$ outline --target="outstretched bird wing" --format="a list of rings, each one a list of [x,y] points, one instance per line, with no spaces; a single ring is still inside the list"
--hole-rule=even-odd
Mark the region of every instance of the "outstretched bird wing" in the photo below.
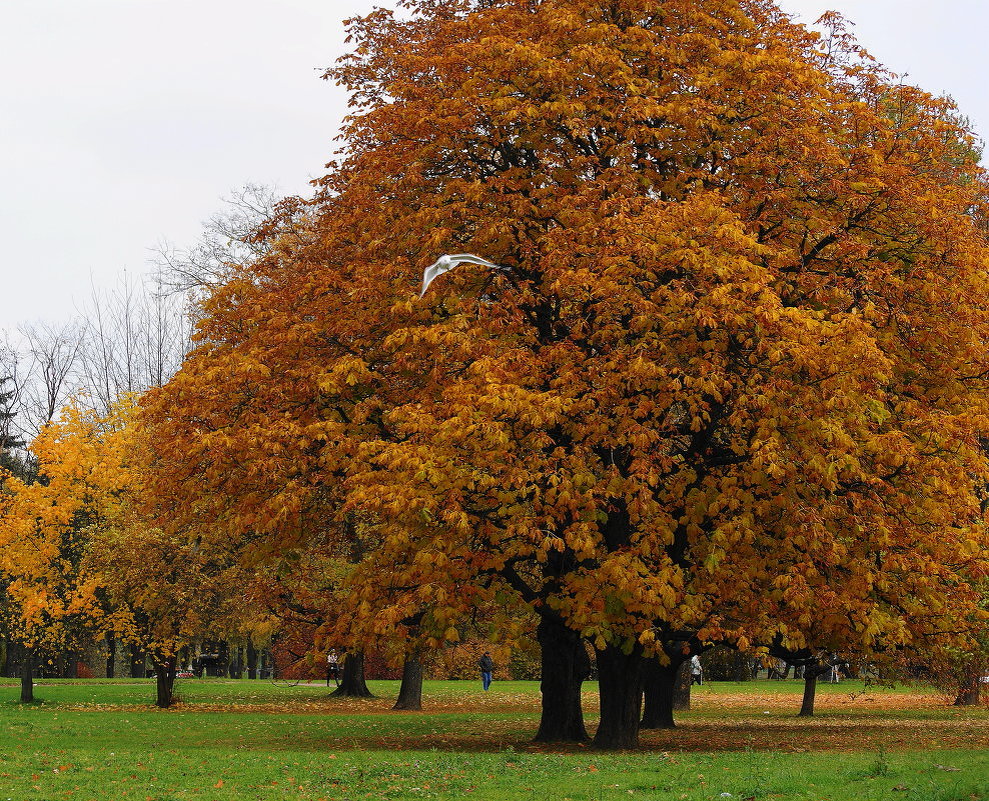
[[[472,254],[445,254],[430,266],[425,269],[423,276],[423,285],[419,297],[423,297],[429,286],[435,278],[452,269],[461,263],[469,263],[487,267],[490,269],[505,270],[505,268]]]

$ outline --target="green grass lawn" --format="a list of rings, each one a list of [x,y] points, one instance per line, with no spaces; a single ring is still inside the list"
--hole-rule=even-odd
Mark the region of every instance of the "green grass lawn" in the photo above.
[[[561,799],[889,799],[989,799],[989,714],[985,708],[958,710],[922,693],[845,684],[820,688],[818,717],[798,721],[799,682],[752,682],[694,687],[693,710],[680,715],[678,730],[642,733],[643,749],[633,753],[603,753],[580,747],[539,748],[529,743],[538,718],[538,685],[534,682],[499,682],[485,695],[477,682],[426,682],[424,713],[391,713],[397,682],[370,682],[378,699],[355,702],[329,699],[325,686],[304,684],[286,690],[262,681],[178,680],[179,706],[166,712],[152,708],[153,682],[137,680],[38,681],[39,704],[20,706],[16,681],[0,681],[0,800],[123,799],[166,801],[193,799]],[[584,701],[591,729],[597,690],[591,683]]]

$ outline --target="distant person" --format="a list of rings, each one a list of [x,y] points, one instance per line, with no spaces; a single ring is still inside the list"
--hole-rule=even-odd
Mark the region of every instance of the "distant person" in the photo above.
[[[492,681],[492,676],[494,668],[494,664],[489,652],[485,651],[478,663],[481,673],[483,688],[486,692],[489,688]]]
[[[330,686],[331,679],[339,686],[339,658],[335,650],[331,650],[327,653],[326,662],[326,686]]]
[[[691,685],[696,684],[703,685],[703,669],[698,655],[691,656]]]
[[[828,661],[829,662],[828,679],[829,683],[835,684],[841,682],[840,669],[840,664],[837,654],[831,654]]]

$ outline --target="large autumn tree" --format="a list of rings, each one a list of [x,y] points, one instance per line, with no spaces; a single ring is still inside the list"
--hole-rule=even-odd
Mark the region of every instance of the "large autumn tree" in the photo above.
[[[368,578],[367,608],[396,621],[426,610],[440,637],[474,603],[510,592],[538,612],[544,655],[544,738],[578,739],[582,641],[594,644],[601,682],[600,746],[635,745],[644,665],[656,658],[668,693],[678,660],[713,640],[816,648],[818,637],[852,636],[862,648],[894,648],[924,637],[948,637],[979,601],[967,582],[985,569],[978,489],[985,483],[986,263],[984,179],[972,156],[974,143],[948,103],[890,80],[835,26],[825,39],[795,25],[768,0],[410,0],[401,19],[382,9],[352,23],[353,54],[328,73],[353,94],[344,150],[290,239],[275,233],[264,258],[238,272],[206,302],[197,348],[179,375],[145,405],[161,459],[161,521],[216,520],[218,536],[245,538],[277,552],[305,547],[313,529],[354,514],[379,525],[376,565],[421,588],[395,596],[394,583]],[[423,269],[441,253],[476,252],[504,269],[458,266],[417,298]]]

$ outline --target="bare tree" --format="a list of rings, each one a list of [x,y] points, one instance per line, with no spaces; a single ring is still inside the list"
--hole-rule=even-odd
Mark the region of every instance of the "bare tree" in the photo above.
[[[20,360],[15,348],[6,343],[0,346],[0,463],[4,462],[8,451],[20,448],[24,445],[19,425],[19,416],[23,382],[19,371]]]
[[[22,418],[24,432],[33,438],[45,424],[55,419],[72,394],[79,390],[78,371],[87,325],[76,319],[63,324],[39,323],[22,326],[19,330],[23,339],[28,367],[20,390]]]
[[[126,273],[115,288],[99,291],[94,288],[86,315],[88,321],[85,347],[82,352],[80,384],[85,387],[95,408],[105,414],[122,394],[142,392],[167,381],[178,368],[189,346],[190,326],[187,300],[185,296],[168,292],[161,282],[160,273],[137,281]]]
[[[159,270],[145,285],[145,292],[140,330],[140,347],[147,386],[162,386],[178,370],[191,345],[192,324],[191,301],[188,293],[172,294],[164,284],[162,275]]]
[[[283,227],[291,227],[291,215],[284,215],[280,218],[277,212],[281,199],[275,187],[254,184],[249,184],[222,199],[224,208],[209,218],[204,227],[202,236],[198,243],[188,248],[177,248],[167,243],[159,247],[156,263],[163,278],[163,286],[177,292],[192,292],[198,295],[225,282],[242,266],[256,261],[269,253],[271,237],[262,235],[262,226],[277,219],[284,219]]]
[[[21,344],[7,347],[5,361],[0,362],[0,376],[9,374],[6,390],[17,413],[18,434],[32,439],[46,422],[52,421],[73,394],[101,413],[106,413],[122,394],[141,392],[169,381],[190,349],[193,325],[203,297],[232,277],[239,268],[264,257],[275,244],[300,235],[296,225],[305,202],[297,198],[284,200],[273,187],[249,184],[223,199],[224,207],[205,223],[200,241],[186,250],[164,245],[159,249],[153,274],[139,278],[126,273],[114,288],[94,289],[79,318],[62,324],[40,323],[20,327]]]

